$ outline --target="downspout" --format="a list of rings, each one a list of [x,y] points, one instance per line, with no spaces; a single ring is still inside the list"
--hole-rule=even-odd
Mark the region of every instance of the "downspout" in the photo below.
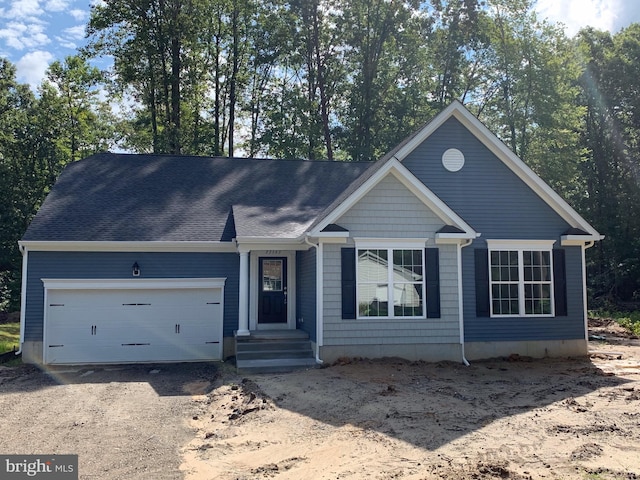
[[[460,338],[462,361],[465,366],[471,366],[466,358],[465,353],[464,326],[464,310],[463,294],[462,271],[462,248],[471,245],[474,239],[467,239],[464,244],[458,242],[457,246],[458,283],[458,291],[459,293],[458,298],[459,318]]]
[[[322,345],[322,326],[323,328],[322,315],[323,304],[322,299],[322,284],[323,280],[322,261],[323,248],[321,243],[315,244],[310,241],[308,235],[304,239],[305,243],[316,249],[316,354],[315,359],[317,364],[322,364],[324,363],[320,356],[320,348]]]
[[[19,243],[19,248],[22,255],[22,267],[21,290],[20,322],[19,347],[15,354],[19,356],[22,352],[24,340],[25,330],[26,301],[27,272],[28,256],[27,247]]]

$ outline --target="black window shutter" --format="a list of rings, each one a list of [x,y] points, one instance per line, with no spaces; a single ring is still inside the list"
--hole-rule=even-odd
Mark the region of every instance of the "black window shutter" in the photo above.
[[[489,279],[488,262],[488,249],[475,249],[475,281],[476,303],[476,317],[490,317]]]
[[[426,312],[427,318],[440,318],[441,314],[440,309],[440,296],[439,273],[439,248],[426,248],[425,251],[426,275]]]
[[[566,276],[565,249],[553,249],[553,272],[554,288],[555,316],[568,316],[567,303]]]
[[[341,275],[342,307],[342,319],[356,319],[356,259],[355,248],[341,248]]]

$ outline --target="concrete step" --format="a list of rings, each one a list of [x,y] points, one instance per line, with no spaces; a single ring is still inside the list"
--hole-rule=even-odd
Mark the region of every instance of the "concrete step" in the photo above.
[[[263,359],[291,359],[314,358],[313,352],[310,348],[303,350],[283,350],[251,351],[236,351],[236,360]]]
[[[266,359],[262,359],[240,360],[236,359],[237,372],[242,373],[280,373],[303,369],[316,368],[317,366],[314,358],[292,358]]]
[[[236,341],[239,343],[253,343],[263,341],[273,341],[282,340],[286,341],[291,340],[309,340],[309,335],[305,332],[301,330],[260,330],[258,331],[251,331],[250,335],[246,336],[236,336]]]
[[[236,364],[238,372],[251,373],[284,372],[299,369],[314,368],[316,364],[311,342],[307,333],[299,330],[263,330],[259,331],[252,331],[249,336],[236,337]]]
[[[243,352],[258,352],[281,351],[285,350],[290,351],[306,351],[311,349],[311,345],[310,341],[278,341],[268,342],[264,341],[254,342],[238,342],[237,344],[236,353]]]

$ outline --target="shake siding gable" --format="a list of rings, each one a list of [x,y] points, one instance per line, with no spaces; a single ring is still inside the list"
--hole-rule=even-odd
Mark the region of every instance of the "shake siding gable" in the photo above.
[[[351,237],[396,238],[416,238],[429,237],[433,239],[436,231],[445,225],[442,220],[432,212],[398,180],[391,173],[383,179],[355,205],[335,223],[349,230]]]
[[[456,251],[455,245],[439,245],[440,317],[417,319],[361,319],[351,320],[342,318],[341,273],[341,249],[355,247],[353,240],[345,244],[325,244],[323,264],[324,272],[323,296],[324,316],[324,346],[360,345],[457,344],[459,340],[459,327]],[[335,223],[349,230],[350,238],[429,238],[429,248],[435,248],[433,242],[436,232],[445,224],[398,180],[390,174],[382,180]]]

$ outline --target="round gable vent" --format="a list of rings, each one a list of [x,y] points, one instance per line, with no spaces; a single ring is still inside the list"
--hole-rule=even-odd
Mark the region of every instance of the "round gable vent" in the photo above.
[[[457,172],[464,166],[465,160],[463,153],[459,149],[452,148],[445,151],[442,157],[442,164],[448,171],[453,172]]]

